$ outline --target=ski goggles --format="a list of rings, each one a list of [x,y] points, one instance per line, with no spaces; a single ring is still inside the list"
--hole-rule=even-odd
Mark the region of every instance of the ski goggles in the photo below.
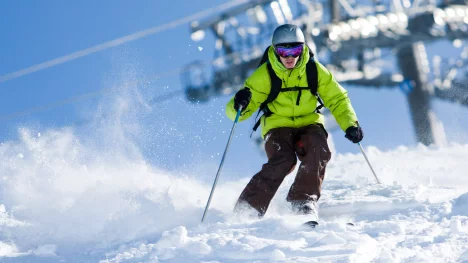
[[[279,45],[275,46],[275,52],[281,57],[290,57],[290,56],[295,58],[301,55],[304,47],[303,48],[303,44],[299,44],[299,45],[290,46],[284,45]]]

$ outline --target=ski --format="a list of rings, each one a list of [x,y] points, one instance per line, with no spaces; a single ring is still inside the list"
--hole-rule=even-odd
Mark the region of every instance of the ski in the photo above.
[[[320,224],[317,221],[313,220],[309,221],[308,221],[302,224],[305,226],[307,226],[311,228],[315,228]],[[346,225],[351,226],[356,226],[353,223],[349,222],[347,223],[346,224]]]
[[[308,226],[309,227],[314,228],[318,225],[319,225],[317,221],[315,221],[311,220],[313,221],[308,221],[303,224],[304,226]]]
[[[319,225],[318,220],[319,222],[319,211],[317,206],[316,199],[314,199],[314,202],[310,203],[314,205],[310,206],[307,207],[311,208],[307,211],[314,216],[316,220],[314,220],[306,221],[306,222],[302,224],[311,228],[315,228]],[[347,226],[354,226],[354,224],[350,222],[346,223]]]

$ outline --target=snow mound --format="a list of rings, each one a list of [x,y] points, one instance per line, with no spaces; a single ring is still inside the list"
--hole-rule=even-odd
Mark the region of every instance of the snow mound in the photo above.
[[[464,194],[453,200],[452,210],[452,214],[455,215],[459,215],[468,216],[468,192]]]
[[[149,164],[134,146],[103,147],[78,138],[71,129],[52,130],[39,134],[23,129],[19,141],[0,144],[0,197],[0,256],[8,262],[184,262],[429,262],[433,261],[452,262],[467,260],[468,242],[468,180],[465,162],[468,156],[468,145],[454,145],[443,148],[418,146],[413,148],[403,147],[384,153],[373,147],[367,148],[368,156],[383,184],[378,185],[361,154],[338,155],[329,165],[323,187],[323,195],[319,202],[320,224],[315,230],[302,225],[308,217],[291,215],[285,197],[294,177],[288,176],[274,198],[265,217],[260,220],[242,219],[232,214],[232,208],[247,179],[227,181],[224,177],[219,182],[205,223],[201,224],[200,220],[212,185],[190,175],[172,174]]]

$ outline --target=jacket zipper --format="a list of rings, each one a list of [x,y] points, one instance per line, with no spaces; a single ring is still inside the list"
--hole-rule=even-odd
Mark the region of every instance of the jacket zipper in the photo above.
[[[294,101],[295,101],[293,97],[293,101],[292,112],[293,110],[292,116],[293,124],[295,124],[295,116],[294,118],[295,114],[295,108]],[[288,78],[288,82],[289,80],[289,79],[294,69],[292,69],[289,73]],[[288,87],[287,84],[286,87]]]

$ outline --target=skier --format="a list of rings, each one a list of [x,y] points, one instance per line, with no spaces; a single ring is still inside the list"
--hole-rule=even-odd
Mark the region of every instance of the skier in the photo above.
[[[354,143],[360,142],[363,138],[363,133],[345,89],[340,86],[329,71],[322,65],[313,59],[313,55],[306,44],[303,32],[295,25],[285,24],[276,28],[272,37],[272,44],[267,50],[264,56],[268,61],[257,68],[245,82],[244,88],[239,90],[226,106],[226,115],[234,121],[240,106],[241,110],[239,121],[249,119],[259,108],[264,114],[256,125],[261,124],[263,137],[265,141],[265,149],[268,160],[259,172],[253,176],[239,197],[234,210],[239,213],[245,206],[253,208],[256,216],[260,218],[265,214],[272,199],[284,178],[294,170],[298,158],[301,162],[296,176],[287,196],[286,200],[291,203],[293,211],[298,214],[310,214],[317,213],[316,204],[320,197],[326,166],[331,157],[327,141],[328,135],[323,125],[324,119],[317,106],[317,102],[323,103],[330,110],[340,127],[346,133],[345,137]],[[276,84],[278,91],[273,92]]]

